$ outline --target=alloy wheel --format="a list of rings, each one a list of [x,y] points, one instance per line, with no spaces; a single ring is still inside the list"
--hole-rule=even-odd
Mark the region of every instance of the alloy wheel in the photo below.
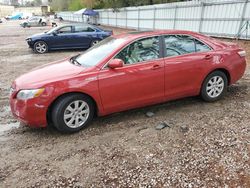
[[[212,98],[215,98],[219,96],[223,92],[225,83],[224,82],[223,78],[220,76],[213,76],[208,82],[206,86],[206,91],[208,96]]]
[[[96,41],[93,41],[91,46],[94,46],[100,42],[98,40],[94,40]]]
[[[35,46],[35,50],[39,53],[45,53],[47,50],[47,45],[43,42],[37,42]]]
[[[87,120],[89,116],[90,112],[89,106],[85,101],[79,100],[77,100],[69,104],[66,108],[64,112],[64,121],[67,126],[71,128],[77,128],[82,126]]]

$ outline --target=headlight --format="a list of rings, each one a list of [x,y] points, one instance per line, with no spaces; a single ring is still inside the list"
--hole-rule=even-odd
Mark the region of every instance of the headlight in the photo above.
[[[33,40],[31,38],[27,38],[26,40],[27,42],[31,42]]]
[[[40,96],[43,92],[44,90],[44,88],[40,88],[42,89],[27,90],[23,90],[19,91],[16,98],[20,100],[26,100]]]

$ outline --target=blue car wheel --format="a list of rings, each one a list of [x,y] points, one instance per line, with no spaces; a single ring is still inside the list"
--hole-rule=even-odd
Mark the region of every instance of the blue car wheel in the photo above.
[[[93,40],[91,43],[91,47],[99,43],[101,41],[97,40]]]
[[[48,52],[48,45],[43,41],[37,41],[34,45],[34,50],[36,53],[43,54]]]

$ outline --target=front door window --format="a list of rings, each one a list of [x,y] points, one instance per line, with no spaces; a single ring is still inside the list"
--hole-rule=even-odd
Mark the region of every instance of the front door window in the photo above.
[[[159,37],[150,37],[152,38],[141,39],[135,42],[134,42],[122,50],[115,58],[121,59],[123,60],[125,64],[133,64],[141,62],[148,61],[161,58],[160,57],[159,48]]]

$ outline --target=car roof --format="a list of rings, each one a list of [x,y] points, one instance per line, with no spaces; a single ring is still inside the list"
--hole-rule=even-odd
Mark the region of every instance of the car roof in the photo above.
[[[114,38],[124,38],[128,41],[131,41],[142,38],[159,35],[189,35],[195,38],[200,40],[214,49],[217,48],[221,48],[225,47],[225,43],[222,42],[210,37],[196,32],[184,30],[147,30],[143,31],[136,31],[125,33],[120,34],[116,35],[113,35]]]
[[[68,24],[63,24],[57,27],[60,28],[70,26],[87,26],[92,28],[96,30],[103,31],[103,29],[94,25],[83,23],[66,23]]]
[[[64,24],[59,27],[70,26],[85,26],[96,27],[89,24],[83,23],[66,23],[68,24]]]
[[[141,38],[154,35],[166,35],[170,34],[179,35],[184,35],[199,36],[204,36],[200,34],[195,32],[183,30],[146,30],[144,31],[134,31],[126,33],[120,34],[113,36],[116,38],[130,38],[132,39]]]

